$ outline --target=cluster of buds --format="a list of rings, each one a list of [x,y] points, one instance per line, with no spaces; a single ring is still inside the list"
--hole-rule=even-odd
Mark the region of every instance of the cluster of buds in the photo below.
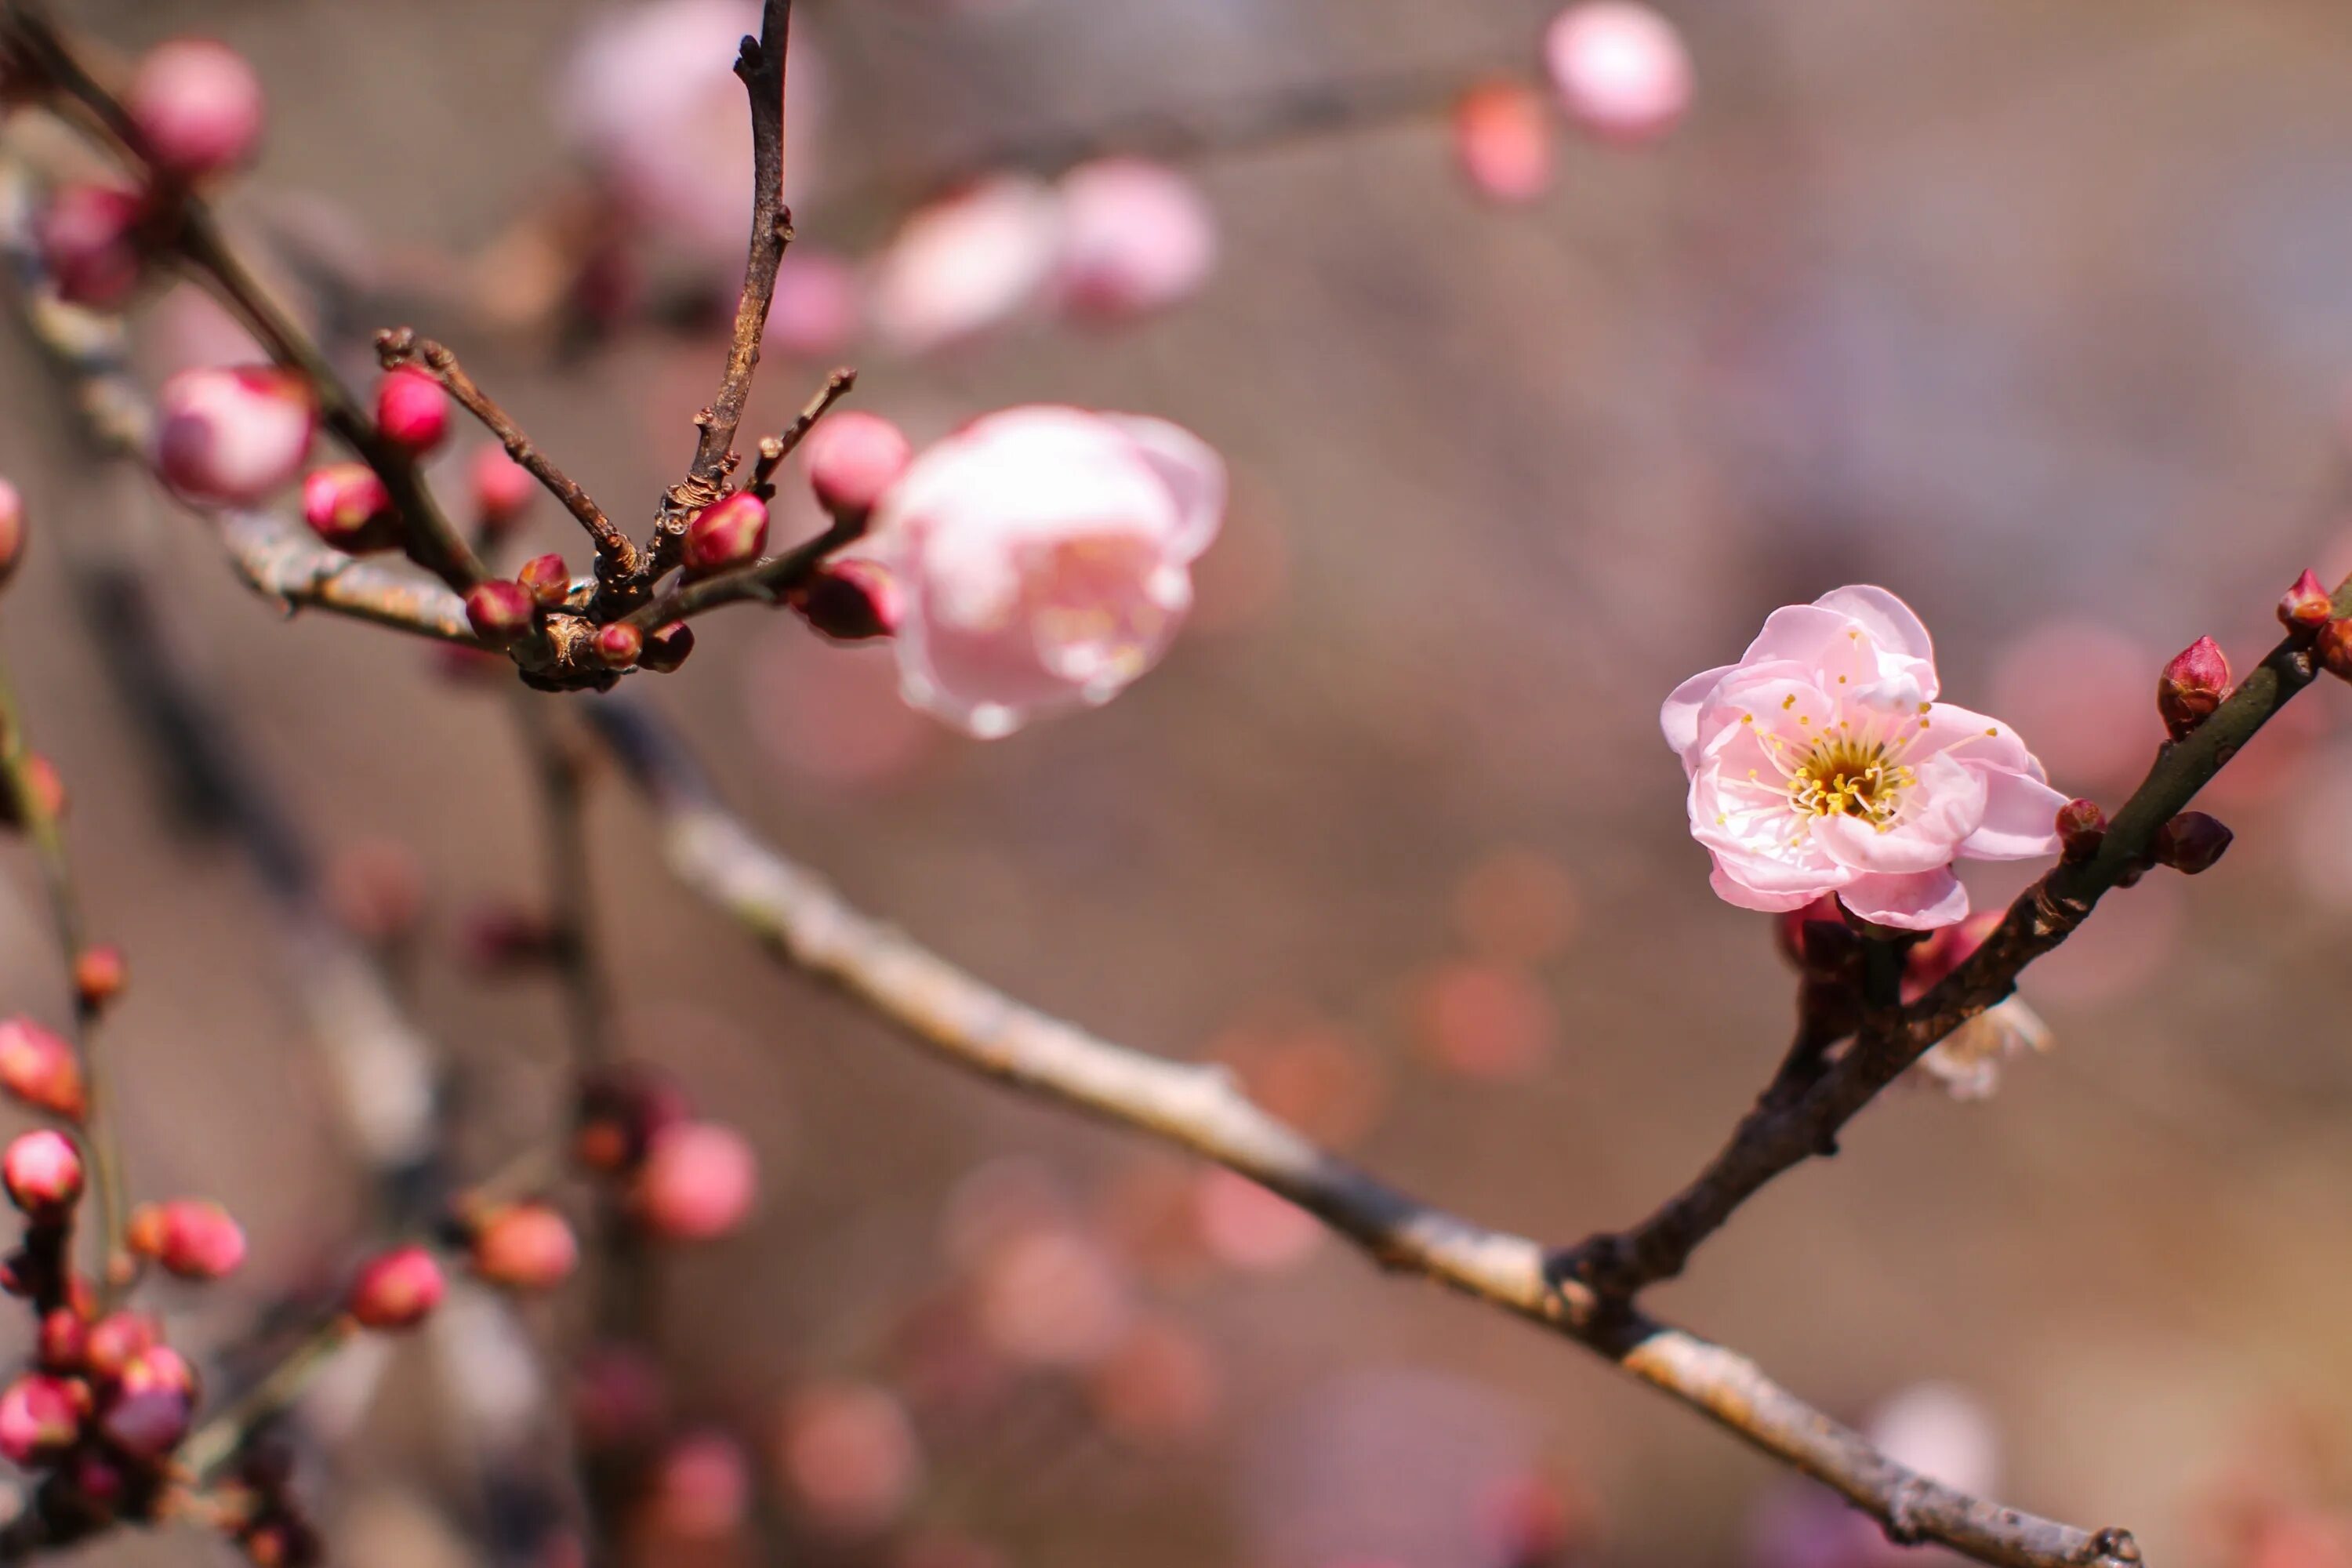
[[[877,416],[853,411],[837,415],[813,431],[804,447],[808,479],[818,501],[843,531],[862,536],[881,500],[909,467],[914,456],[911,445],[896,425]],[[819,633],[836,641],[860,641],[894,635],[904,616],[900,592],[891,574],[877,561],[854,557],[828,562],[790,594],[787,601]]]
[[[624,1067],[593,1076],[583,1087],[575,1124],[572,1153],[580,1166],[617,1184],[625,1214],[648,1236],[667,1241],[713,1240],[735,1229],[748,1216],[758,1193],[757,1158],[748,1142],[733,1127],[697,1118],[682,1089],[665,1077],[644,1068]]]

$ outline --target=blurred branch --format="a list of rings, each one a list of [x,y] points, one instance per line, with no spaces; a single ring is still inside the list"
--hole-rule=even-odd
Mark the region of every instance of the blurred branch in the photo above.
[[[1721,1424],[1760,1450],[1832,1486],[1901,1542],[1937,1541],[1985,1562],[2032,1568],[2137,1563],[2137,1548],[2123,1531],[2085,1531],[1968,1496],[1907,1469],[1778,1384],[1738,1354],[1602,1300],[1579,1282],[1550,1278],[1538,1243],[1484,1227],[1430,1206],[1327,1152],[1253,1104],[1221,1068],[1171,1061],[1118,1047],[1022,1005],[847,904],[829,885],[756,837],[717,800],[700,769],[646,708],[616,698],[587,703],[589,714],[660,816],[670,865],[687,885],[762,941],[778,959],[844,990],[951,1064],[1204,1156],[1310,1210],[1387,1268],[1421,1274],[1573,1339]]]
[[[1695,1248],[1726,1223],[1742,1204],[1782,1173],[1813,1157],[1834,1152],[1837,1132],[1937,1042],[2011,994],[2025,966],[2057,946],[2084,921],[2105,893],[2136,879],[2154,863],[2156,836],[2284,704],[2314,680],[2319,670],[2309,637],[2289,637],[2276,646],[2209,718],[2185,739],[2166,744],[2143,782],[2113,818],[2095,857],[2062,861],[2017,897],[1999,926],[1953,973],[1909,1005],[1881,1005],[1865,1012],[1852,1047],[1792,1103],[1768,1092],[1700,1176],[1632,1231],[1594,1237],[1554,1258],[1553,1271],[1578,1279],[1610,1298],[1622,1298],[1681,1272]],[[2335,615],[2352,615],[2352,578],[2332,595]]]

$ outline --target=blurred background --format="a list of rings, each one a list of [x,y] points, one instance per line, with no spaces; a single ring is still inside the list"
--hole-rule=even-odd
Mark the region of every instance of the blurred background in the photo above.
[[[1711,1154],[1780,1058],[1794,994],[1765,920],[1712,898],[1655,708],[1685,675],[1735,657],[1770,607],[1858,581],[1901,593],[1937,633],[1948,696],[2014,722],[2065,789],[2117,803],[2152,752],[2157,668],[2205,632],[2245,668],[2276,636],[2269,606],[2300,569],[2352,572],[2352,12],[2320,0],[2089,0],[2043,8],[1969,0],[1675,0],[1695,86],[1679,124],[1633,141],[1558,123],[1541,192],[1501,202],[1464,178],[1448,104],[1482,77],[1539,81],[1549,4],[1387,0],[800,0],[792,86],[797,250],[746,435],[782,425],[837,359],[860,366],[856,400],[927,439],[992,407],[1044,400],[1163,415],[1202,434],[1234,467],[1234,507],[1172,657],[1110,708],[974,744],[899,704],[887,650],[825,646],[795,618],[743,609],[706,621],[691,668],[642,689],[689,733],[747,820],[877,911],[1016,994],[1133,1047],[1234,1062],[1267,1102],[1414,1192],[1493,1225],[1561,1243],[1640,1216]],[[787,973],[667,879],[647,817],[615,779],[594,789],[595,878],[629,1045],[757,1145],[762,1195],[748,1227],[658,1264],[667,1449],[641,1533],[651,1561],[1360,1568],[1547,1563],[1849,1564],[1887,1556],[1816,1493],[1585,1353],[1365,1263],[1253,1188],[947,1072]],[[2212,792],[2238,847],[2198,884],[2152,875],[2024,983],[2057,1041],[1972,1104],[1906,1085],[1745,1212],[1656,1305],[1950,1478],[2081,1525],[2127,1524],[2164,1563],[2352,1563],[2352,1074],[2342,942],[2352,900],[2352,705],[2331,684],[2289,710]],[[190,30],[244,50],[271,95],[268,147],[225,209],[363,374],[365,331],[404,321],[440,338],[617,517],[642,518],[686,462],[740,268],[741,178],[711,224],[691,173],[741,156],[742,102],[720,52],[665,56],[639,5],[79,0],[67,19],[125,55]],[[31,727],[68,779],[93,925],[129,951],[136,983],[113,1027],[133,1184],[216,1194],[247,1223],[255,1257],[236,1280],[175,1301],[202,1345],[342,1247],[364,1206],[333,1101],[284,989],[280,938],[240,857],[182,828],[43,541],[102,504],[36,352],[15,331],[0,352],[0,467],[25,489],[37,542],[5,637]],[[562,1127],[562,1041],[552,984],[482,975],[463,952],[483,907],[534,898],[540,845],[506,698],[399,638],[315,616],[284,626],[234,582],[202,528],[152,519],[184,653],[320,845],[416,869],[425,910],[402,970],[418,1018],[450,1052],[479,1163]],[[1104,136],[1142,138],[1198,188],[1215,258],[1164,310],[1062,309],[1010,282],[945,327],[900,300],[920,203],[1034,151],[1034,201]],[[397,1378],[320,1496],[339,1563],[486,1562],[457,1417]],[[28,867],[0,910],[8,1007],[60,1005]],[[226,350],[207,307],[174,293],[142,312],[153,370]],[[726,152],[633,167],[631,138],[692,129]],[[1021,244],[990,229],[949,270],[1022,275]],[[1307,89],[1349,107],[1309,127],[1259,114]],[[194,1534],[101,1549],[186,1562]],[[530,542],[585,556],[549,507]],[[1973,881],[1989,908],[2031,868]],[[534,1308],[550,1347],[576,1313]]]

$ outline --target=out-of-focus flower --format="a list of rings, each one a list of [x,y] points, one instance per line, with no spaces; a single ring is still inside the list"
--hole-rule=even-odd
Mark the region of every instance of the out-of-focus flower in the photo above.
[[[765,331],[765,342],[784,354],[812,359],[828,359],[846,350],[863,328],[865,310],[864,284],[855,266],[835,254],[796,244],[785,256],[779,270]]]
[[[1134,1312],[1129,1284],[1118,1266],[1103,1247],[1074,1229],[1045,1226],[1021,1233],[992,1251],[977,1280],[980,1321],[983,1332],[999,1351],[1020,1361],[1048,1366],[1086,1366],[1109,1352],[1123,1336]]]
[[[896,424],[880,416],[855,409],[835,414],[819,425],[804,442],[804,458],[809,483],[822,507],[837,516],[868,513],[907,469],[913,458],[912,444]]]
[[[346,1307],[352,1319],[371,1330],[399,1331],[415,1328],[438,1306],[446,1291],[446,1279],[433,1255],[423,1247],[412,1244],[395,1247],[371,1259],[360,1268],[347,1295]]]
[[[221,42],[186,37],[160,45],[141,59],[123,102],[158,166],[179,178],[191,179],[227,171],[247,161],[259,143],[264,121],[264,96],[258,78],[244,57]]]
[[[73,1047],[59,1036],[28,1019],[16,1017],[0,1021],[0,1088],[25,1104],[78,1121],[87,1109],[84,1082]]]
[[[1195,1187],[1194,1217],[1203,1244],[1214,1258],[1230,1267],[1261,1272],[1276,1272],[1300,1263],[1320,1247],[1326,1234],[1322,1223],[1307,1211],[1276,1194],[1221,1166],[1203,1170]]]
[[[876,330],[898,353],[925,353],[967,341],[1004,321],[1037,299],[1054,276],[1061,244],[1062,209],[1052,189],[1030,176],[993,175],[922,207],[906,220],[882,257],[871,283],[870,311]]]
[[[840,1383],[815,1386],[797,1394],[785,1405],[775,1453],[776,1471],[785,1488],[818,1526],[835,1535],[863,1535],[887,1527],[904,1512],[922,1478],[922,1458],[913,1428],[902,1404],[889,1392],[868,1384]]]
[[[1989,1098],[1998,1087],[2000,1066],[2007,1058],[2028,1051],[2047,1052],[2054,1043],[2047,1026],[2023,998],[2012,995],[1964,1023],[1927,1052],[1915,1064],[1917,1074],[1938,1084],[1952,1099],[1967,1100]],[[1906,953],[1900,994],[1906,1003],[1917,1000],[1974,952],[2002,919],[2002,911],[1989,911],[1937,931]],[[1835,911],[1824,901],[1822,918],[1835,919]]]
[[[398,548],[402,535],[399,517],[383,480],[364,463],[346,460],[313,469],[304,479],[302,497],[304,519],[320,540],[332,547],[354,554]]]
[[[1550,1057],[1558,1037],[1558,1016],[1548,992],[1523,970],[1508,964],[1465,960],[1436,965],[1416,978],[1409,994],[1415,1043],[1432,1064],[1466,1077],[1496,1081],[1523,1079],[1538,1070]]]
[[[751,1211],[758,1192],[758,1163],[753,1149],[739,1131],[719,1123],[689,1121],[664,1128],[653,1136],[629,1193],[632,1212],[658,1237],[679,1241],[705,1241],[723,1236],[739,1226]]]
[[[1589,0],[1562,11],[1549,26],[1545,42],[1546,62],[1559,99],[1572,121],[1603,138],[1622,142],[1644,142],[1670,131],[1686,110],[1692,93],[1692,70],[1685,47],[1673,25],[1651,7],[1625,0]]]
[[[741,1446],[724,1433],[700,1430],[677,1438],[659,1458],[649,1500],[650,1521],[661,1536],[671,1541],[702,1542],[722,1540],[740,1531],[748,1517],[751,1496],[751,1468]]]
[[[308,386],[299,375],[271,367],[187,369],[171,377],[158,393],[155,460],[163,478],[180,496],[201,504],[246,505],[258,502],[292,480],[299,471],[316,428],[316,409]]]
[[[403,365],[383,374],[376,388],[376,421],[385,439],[414,456],[423,456],[436,448],[448,435],[450,399],[437,381],[422,371]]]
[[[236,1270],[247,1252],[245,1235],[234,1217],[219,1204],[205,1199],[176,1199],[160,1204],[143,1205],[131,1213],[125,1240],[131,1252],[152,1259],[167,1271],[186,1279],[217,1279]]]
[[[1879,1405],[1864,1424],[1865,1433],[1875,1447],[1894,1460],[1960,1491],[1982,1495],[1997,1489],[2000,1477],[2000,1439],[1993,1417],[1979,1397],[1952,1384],[1924,1383],[1901,1390]]]
[[[907,597],[895,645],[905,699],[980,739],[1000,738],[1045,712],[1108,701],[1162,657],[1192,599],[1189,564],[1213,542],[1223,518],[1226,476],[1218,456],[1191,433],[1160,420],[1036,405],[989,416],[924,451],[881,502],[866,549],[892,573]]]
[[[1082,164],[1065,174],[1057,187],[1061,204],[1060,245],[1055,277],[1064,308],[1080,316],[1105,320],[1128,319],[1172,307],[1197,293],[1215,268],[1219,247],[1214,214],[1194,183],[1176,170],[1142,159],[1115,156]]]
[[[1222,1392],[1214,1357],[1199,1338],[1175,1322],[1154,1319],[1138,1322],[1121,1344],[1091,1372],[1087,1389],[1095,1408],[1108,1429],[1131,1440],[1161,1443],[1193,1437],[1205,1428],[1214,1415]]]
[[[468,480],[476,521],[487,532],[500,536],[520,521],[541,489],[535,478],[497,445],[480,447],[468,468]]]
[[[145,210],[142,197],[133,191],[111,185],[84,183],[63,186],[42,211],[37,221],[37,242],[43,264],[62,300],[69,303],[101,309],[121,304],[132,294],[140,280],[143,265],[137,232]]]
[[[1906,605],[1880,587],[1851,586],[1774,613],[1739,662],[1704,672],[1678,686],[1662,709],[1662,731],[1691,779],[1687,804],[1692,834],[1714,857],[1713,887],[1727,900],[1746,909],[1786,912],[1831,891],[1862,919],[1924,931],[1965,919],[1969,897],[1949,868],[1955,857],[2010,860],[2056,852],[2055,814],[2066,798],[2046,784],[2041,764],[2011,731],[1981,714],[1935,700],[1939,688],[1929,636]]]
[[[1457,100],[1451,118],[1455,155],[1465,177],[1480,195],[1500,203],[1517,204],[1533,201],[1550,187],[1555,165],[1554,126],[1549,106],[1537,90],[1515,79],[1499,79],[1475,85]]]

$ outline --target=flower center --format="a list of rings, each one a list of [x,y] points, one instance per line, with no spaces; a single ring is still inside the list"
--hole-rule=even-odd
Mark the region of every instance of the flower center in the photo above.
[[[1899,810],[1901,795],[1916,780],[1913,770],[1894,760],[1885,742],[1865,742],[1843,736],[1829,736],[1819,741],[1791,772],[1786,787],[1790,802],[1798,815],[1811,816],[1850,816],[1883,827],[1890,824]]]

